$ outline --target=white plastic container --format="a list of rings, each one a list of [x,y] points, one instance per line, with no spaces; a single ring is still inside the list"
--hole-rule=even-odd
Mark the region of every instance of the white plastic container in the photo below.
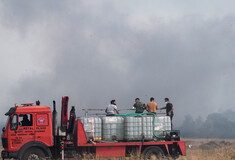
[[[95,141],[99,141],[102,140],[102,122],[101,118],[97,117],[80,117],[77,119],[79,119],[82,124],[83,122],[83,125],[88,141],[91,140]]]
[[[102,120],[103,125],[102,126],[102,139],[105,140],[109,140],[107,141],[114,140],[120,141],[124,140],[124,118],[122,117],[110,116],[106,116],[108,117],[103,117]]]
[[[156,136],[166,136],[164,135],[165,131],[170,130],[171,130],[171,124],[170,117],[168,116],[160,116],[162,117],[157,117],[155,118],[154,131]]]
[[[142,121],[142,117],[125,117],[124,120],[125,118],[124,122],[125,120],[124,129],[125,127],[124,135],[124,139],[128,141],[135,140],[141,140],[143,137]]]

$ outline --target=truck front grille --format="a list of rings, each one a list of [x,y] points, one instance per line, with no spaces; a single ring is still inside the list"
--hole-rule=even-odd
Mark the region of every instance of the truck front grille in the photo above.
[[[7,138],[2,138],[2,144],[3,148],[7,148],[8,146],[8,142]]]

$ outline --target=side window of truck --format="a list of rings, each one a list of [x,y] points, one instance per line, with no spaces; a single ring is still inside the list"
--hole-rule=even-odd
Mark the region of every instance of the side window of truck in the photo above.
[[[13,115],[12,119],[11,117],[10,129],[13,130],[17,130],[18,126],[18,117],[15,113],[15,115]]]
[[[32,121],[32,114],[23,114],[19,115],[19,125],[22,126],[32,126],[33,122]]]

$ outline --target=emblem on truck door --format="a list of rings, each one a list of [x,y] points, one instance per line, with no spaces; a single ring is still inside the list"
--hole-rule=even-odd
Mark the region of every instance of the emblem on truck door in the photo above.
[[[40,124],[44,124],[45,122],[45,118],[41,117],[38,119],[38,123]]]

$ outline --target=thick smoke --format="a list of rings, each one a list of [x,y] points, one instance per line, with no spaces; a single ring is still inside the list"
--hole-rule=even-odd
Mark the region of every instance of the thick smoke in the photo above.
[[[11,47],[11,58],[18,63],[9,63],[5,68],[10,70],[2,75],[11,74],[10,78],[3,79],[2,85],[4,97],[2,103],[2,107],[5,112],[15,103],[31,102],[39,99],[43,104],[51,106],[53,98],[60,104],[62,94],[70,96],[70,104],[76,106],[77,114],[82,115],[81,108],[105,108],[111,99],[116,99],[119,108],[130,108],[137,96],[146,104],[151,96],[155,98],[160,107],[164,105],[164,98],[168,96],[175,107],[175,122],[178,126],[186,114],[195,117],[199,115],[205,117],[214,111],[222,111],[232,108],[230,100],[235,98],[233,92],[235,75],[234,70],[235,65],[234,44],[235,37],[234,22],[235,16],[232,9],[228,14],[226,9],[219,15],[213,10],[207,15],[206,8],[189,11],[184,11],[185,7],[178,4],[174,7],[166,3],[161,4],[167,8],[156,8],[157,2],[152,1],[155,6],[150,3],[125,2],[121,3],[117,1],[113,2],[104,1],[100,2],[76,1],[67,2],[61,1],[54,1],[50,2],[44,1],[36,2],[20,1],[22,2],[2,1],[0,5],[0,26],[6,38],[2,40],[0,45],[6,56]],[[9,47],[2,46],[5,41],[9,42]],[[25,59],[26,55],[30,58]]]
[[[210,114],[204,121],[201,117],[199,117],[195,120],[190,117],[192,116],[185,116],[185,120],[184,120],[182,125],[180,128],[182,135],[182,137],[193,138],[235,138],[235,112],[229,110],[223,113],[214,113]]]

